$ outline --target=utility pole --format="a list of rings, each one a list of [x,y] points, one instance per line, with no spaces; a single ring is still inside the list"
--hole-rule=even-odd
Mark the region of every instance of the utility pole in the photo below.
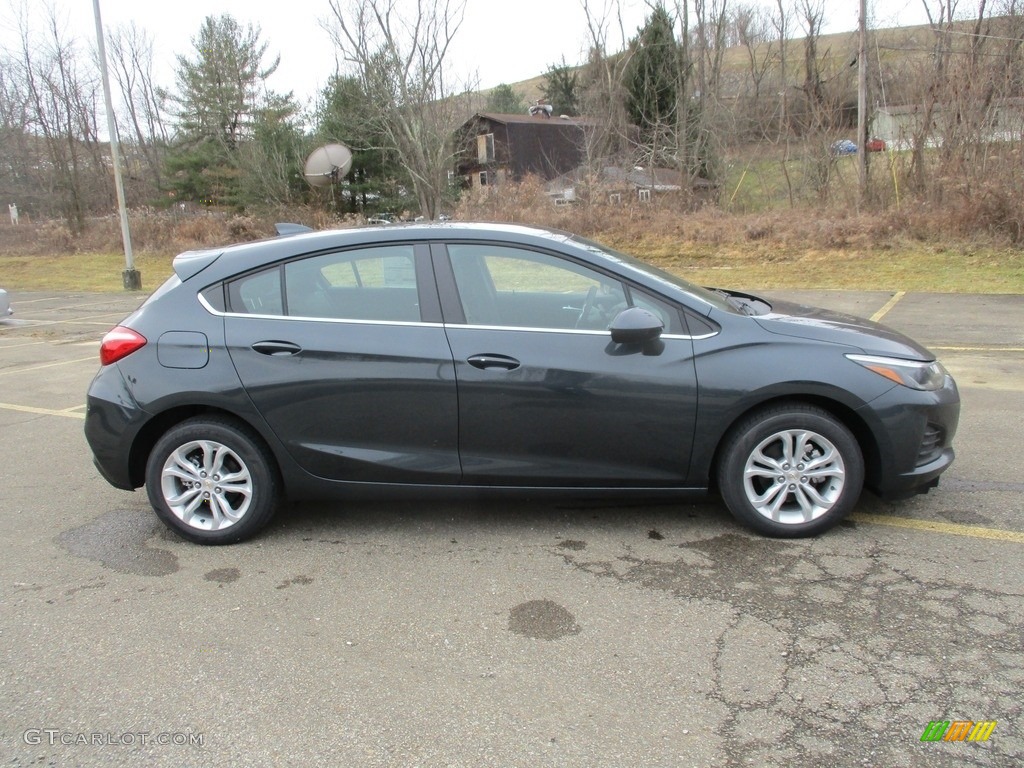
[[[858,33],[859,40],[858,51],[858,119],[857,132],[859,199],[862,204],[866,201],[868,188],[867,131],[867,26],[866,18],[867,0],[860,0],[859,24]]]
[[[122,274],[124,290],[141,290],[141,273],[135,269],[121,170],[121,163],[118,137],[112,102],[99,0],[93,0],[98,52],[107,116],[108,128],[114,171],[115,185],[120,218],[122,237],[125,254],[126,267]]]

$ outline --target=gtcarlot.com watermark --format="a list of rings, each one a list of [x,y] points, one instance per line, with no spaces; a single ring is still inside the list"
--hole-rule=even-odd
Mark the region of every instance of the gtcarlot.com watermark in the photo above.
[[[26,745],[35,746],[41,745],[56,746],[89,746],[93,747],[110,746],[124,747],[145,746],[176,746],[203,747],[206,734],[191,731],[175,732],[132,731],[119,732],[109,731],[80,732],[51,728],[28,728],[22,734],[22,740]]]

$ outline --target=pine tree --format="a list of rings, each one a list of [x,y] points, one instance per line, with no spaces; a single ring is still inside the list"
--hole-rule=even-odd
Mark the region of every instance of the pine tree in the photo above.
[[[545,77],[541,90],[547,102],[553,106],[555,115],[577,116],[579,112],[578,74],[576,69],[566,64],[564,60],[561,65],[550,65]]]
[[[677,112],[681,66],[681,49],[674,36],[673,21],[664,6],[657,6],[632,42],[631,56],[625,74],[626,96],[626,109],[632,121],[640,128],[641,140],[646,142],[658,135],[663,136],[673,130],[677,121]]]
[[[168,181],[179,197],[213,203],[241,203],[243,179],[239,149],[243,143],[254,139],[256,122],[267,119],[269,109],[278,116],[295,112],[291,94],[279,96],[267,92],[265,81],[278,67],[280,56],[264,66],[268,44],[260,41],[260,28],[249,25],[243,28],[231,15],[207,16],[198,35],[192,39],[192,56],[177,56],[176,92],[167,96],[176,108],[177,130],[167,161]]]

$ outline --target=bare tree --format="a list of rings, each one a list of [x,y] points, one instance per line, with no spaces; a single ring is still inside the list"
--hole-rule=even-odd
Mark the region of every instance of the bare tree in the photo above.
[[[774,66],[778,66],[778,41],[773,38],[772,26],[767,9],[757,6],[740,6],[733,12],[733,22],[738,43],[746,54],[749,89],[743,102],[742,112],[736,116],[741,128],[740,134],[747,136],[749,132],[756,136],[767,137],[771,128],[776,111],[776,100],[772,98],[764,99],[765,80]],[[745,120],[740,121],[741,115],[745,115]]]
[[[588,55],[580,80],[580,112],[594,117],[594,123],[587,129],[585,153],[586,162],[592,174],[600,173],[601,167],[630,151],[634,142],[625,108],[624,91],[624,75],[629,63],[629,53],[626,49],[626,38],[619,0],[580,0],[586,23],[588,40]]]
[[[89,201],[112,202],[112,195],[105,188],[106,165],[100,145],[97,127],[99,92],[98,79],[94,71],[83,71],[81,58],[74,39],[68,35],[52,7],[47,17],[45,35],[37,36],[30,30],[24,9],[18,20],[19,50],[11,58],[8,72],[10,88],[17,93],[24,110],[26,142],[42,147],[45,173],[36,173],[36,181],[44,194],[38,199],[49,207],[53,203],[74,234],[83,230]]]
[[[120,90],[135,149],[139,153],[149,172],[153,186],[158,189],[161,185],[162,149],[167,146],[169,137],[164,122],[163,99],[153,81],[153,43],[151,35],[133,24],[117,28],[111,36],[107,45],[112,72]]]
[[[788,42],[790,31],[791,22],[784,0],[776,0],[776,13],[771,16],[771,23],[778,40],[779,59],[778,88],[780,103],[779,131],[780,137],[785,132],[788,137],[788,113],[787,106],[789,86],[787,64]]]
[[[696,105],[691,111],[690,128],[693,176],[715,180],[720,174],[720,162],[723,146],[723,136],[732,128],[721,124],[727,118],[722,105],[722,80],[723,64],[729,25],[728,0],[693,0],[692,59],[695,69],[695,79],[691,99]]]
[[[814,133],[825,127],[828,112],[823,75],[818,52],[818,47],[824,16],[824,0],[799,0],[797,12],[805,33],[804,46],[804,79],[802,88],[805,102],[805,115],[804,124],[806,129]]]
[[[466,0],[329,0],[331,18],[325,25],[342,57],[354,67],[366,93],[370,95],[375,108],[367,117],[367,134],[382,137],[387,144],[383,149],[394,152],[408,174],[422,214],[434,219],[449,189],[448,173],[454,167],[455,149],[452,138],[454,131],[467,114],[468,108],[453,86],[447,67],[449,50],[463,20]]]
[[[1024,45],[1024,23],[1019,0],[1003,0],[994,9],[984,0],[980,0],[970,12],[974,20],[964,21],[955,0],[939,0],[931,4],[924,2],[933,42],[929,57],[922,62],[917,78],[919,99],[912,103],[913,111],[903,118],[903,129],[910,146],[910,159],[905,171],[911,190],[922,196],[944,203],[955,194],[969,207],[980,206],[987,198],[993,226],[1007,228],[1014,240],[1024,238],[1024,215],[1021,204],[1021,164],[1019,151],[1012,151],[1008,140],[1020,141],[1022,126],[1020,99],[1024,94],[1024,65],[1020,51]]]

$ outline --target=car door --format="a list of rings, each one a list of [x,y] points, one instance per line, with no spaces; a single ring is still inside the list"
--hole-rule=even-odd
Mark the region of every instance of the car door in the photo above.
[[[435,264],[445,303],[446,334],[454,357],[459,399],[459,446],[464,483],[488,485],[584,486],[686,486],[696,407],[696,385],[693,349],[677,308],[618,279],[560,255],[505,245],[478,243],[449,243],[445,249],[435,248]],[[606,327],[618,312],[636,304],[661,314],[667,328],[660,341],[644,344],[614,344]]]
[[[228,349],[244,388],[277,436],[300,465],[318,477],[347,481],[458,483],[457,413],[454,371],[426,249],[403,244],[361,248],[301,258],[239,278],[228,284],[229,311],[224,319]]]

